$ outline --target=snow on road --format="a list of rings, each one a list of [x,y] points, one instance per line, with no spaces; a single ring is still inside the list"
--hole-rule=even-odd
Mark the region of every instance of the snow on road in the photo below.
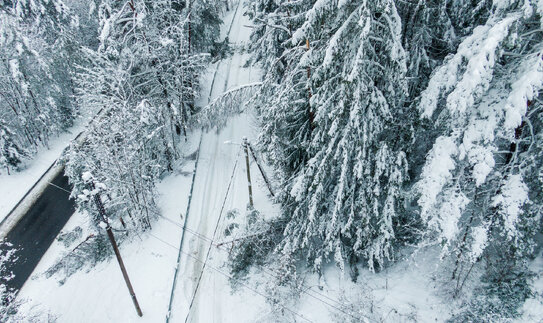
[[[150,232],[121,246],[121,252],[144,315],[141,319],[137,317],[116,261],[112,259],[76,273],[60,286],[55,275],[49,279],[42,273],[79,242],[69,247],[55,241],[17,297],[25,301],[22,311],[36,310],[48,312],[60,322],[160,322],[165,320],[182,230],[179,226],[184,219],[195,161],[190,160],[181,165],[176,173],[164,179],[157,187],[160,195],[159,204],[163,217],[170,219],[159,218]],[[170,322],[184,322],[210,243],[205,237],[212,237],[218,222],[216,239],[220,241],[224,223],[218,221],[219,213],[225,198],[228,184],[233,173],[233,180],[222,215],[223,219],[227,211],[237,207],[243,215],[248,202],[245,162],[239,144],[244,136],[254,142],[257,132],[255,118],[250,112],[232,118],[221,131],[213,130],[203,135],[198,170],[195,178],[193,198],[186,228],[191,232],[186,232]],[[246,289],[232,295],[226,276],[220,274],[229,272],[224,266],[226,253],[212,246],[209,261],[209,265],[203,273],[200,287],[192,307],[190,321],[197,322],[229,322],[252,321],[261,314],[266,300]],[[237,53],[211,67],[203,81],[203,93],[210,93],[211,97],[201,96],[199,104],[203,105],[230,88],[259,80],[258,70],[243,67],[249,55]],[[228,35],[231,44],[237,48],[250,38],[249,19],[243,15],[243,3],[235,3],[235,9],[226,14],[221,32],[223,37]],[[252,164],[254,199],[256,209],[273,210],[256,165]],[[76,213],[63,230],[68,231],[77,226],[85,227],[86,216]],[[184,149],[183,155],[188,156],[197,148],[200,133],[195,132]],[[237,160],[236,172],[232,171]]]
[[[202,235],[215,241],[223,241],[225,212],[237,208],[243,215],[249,201],[245,165],[240,144],[245,136],[251,141],[256,140],[257,132],[252,114],[246,113],[232,118],[220,132],[212,131],[204,135],[200,153],[199,168],[196,176],[192,203],[187,226]],[[259,298],[260,306],[255,306],[255,302],[247,301],[254,298],[254,293],[231,295],[227,277],[223,274],[229,271],[222,267],[226,256],[224,250],[213,247],[209,249],[210,242],[192,234],[185,241],[182,250],[190,253],[190,256],[183,254],[178,278],[180,282],[177,286],[172,306],[171,320],[184,322],[188,315],[189,322],[237,322],[258,315],[265,300]],[[217,75],[211,94],[210,100],[232,88],[258,81],[258,71],[251,67],[243,68],[249,55],[236,52],[233,56],[219,63]],[[227,17],[226,21],[233,19],[232,27],[228,36],[231,44],[237,47],[249,40],[251,22],[243,14],[243,3],[239,3],[233,18]],[[256,185],[254,192],[255,208],[268,210],[272,209],[264,186]],[[251,165],[252,176],[257,183],[260,179],[256,165]],[[203,266],[210,249],[209,264],[201,275]],[[227,196],[227,189],[232,177],[231,187]],[[201,282],[196,293],[196,287],[202,274]],[[189,306],[193,300],[193,305],[189,312]],[[239,304],[246,304],[242,310]],[[220,212],[225,202],[223,214]]]

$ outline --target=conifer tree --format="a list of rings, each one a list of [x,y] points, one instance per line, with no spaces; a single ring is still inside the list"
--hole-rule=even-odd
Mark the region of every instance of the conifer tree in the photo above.
[[[0,169],[5,169],[8,174],[10,173],[10,169],[17,169],[23,158],[26,157],[27,152],[23,149],[18,146],[13,132],[8,128],[3,120],[0,120]]]
[[[432,75],[419,101],[421,116],[431,121],[439,135],[429,153],[415,188],[418,193],[421,218],[426,225],[425,237],[442,245],[442,257],[449,266],[455,294],[460,293],[474,272],[482,271],[488,299],[497,299],[500,305],[489,307],[480,303],[474,304],[480,317],[504,319],[514,317],[520,301],[527,295],[527,260],[534,255],[535,234],[540,231],[540,195],[540,180],[533,175],[540,173],[541,163],[535,159],[540,153],[536,140],[540,136],[539,93],[542,86],[542,62],[540,50],[541,37],[533,37],[541,25],[541,14],[534,3],[497,1],[492,5],[492,12],[485,24],[475,28],[470,35],[463,39],[454,55],[450,55]],[[495,311],[495,307],[506,310]]]
[[[50,136],[70,126],[76,113],[72,100],[72,80],[74,68],[71,64],[78,48],[70,34],[77,32],[77,18],[60,0],[49,1],[41,0],[39,1],[17,1],[3,2],[0,6],[0,98],[0,116],[10,131],[12,144],[27,151],[29,156],[33,154],[39,146],[47,146]]]
[[[198,11],[191,12],[189,6],[175,2],[163,0],[159,1],[103,1],[97,9],[100,27],[99,45],[96,50],[85,50],[86,66],[77,79],[79,104],[86,109],[94,109],[98,115],[82,145],[74,145],[67,154],[67,173],[74,186],[73,195],[79,198],[79,206],[96,214],[91,195],[95,193],[83,177],[92,177],[94,182],[99,183],[107,212],[130,230],[138,231],[148,229],[156,212],[154,185],[165,172],[173,170],[174,165],[180,157],[178,148],[192,126],[191,117],[195,113],[194,98],[199,94],[199,78],[209,57],[208,53],[199,52],[201,47],[190,48],[191,28],[198,26],[214,30],[217,26],[201,17],[202,21],[195,20]],[[197,6],[197,0],[190,5]],[[121,220],[123,213],[128,216]]]
[[[345,263],[354,264],[364,259],[372,270],[380,267],[391,255],[402,206],[401,188],[406,179],[406,156],[401,147],[410,137],[408,113],[402,109],[407,94],[406,71],[406,56],[401,43],[401,21],[393,1],[369,3],[318,1],[304,13],[298,13],[305,18],[288,39],[290,43],[278,59],[285,62],[284,72],[269,71],[264,83],[263,94],[269,99],[258,106],[263,125],[261,144],[268,153],[268,157],[279,170],[285,189],[282,195],[286,225],[284,238],[279,247],[285,254],[302,254],[317,270],[333,257],[342,268]],[[276,33],[288,35],[287,30],[276,28]]]

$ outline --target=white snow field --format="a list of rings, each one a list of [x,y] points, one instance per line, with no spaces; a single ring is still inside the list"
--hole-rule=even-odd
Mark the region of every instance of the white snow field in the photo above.
[[[59,322],[164,322],[169,318],[169,322],[265,322],[282,321],[265,301],[270,295],[266,285],[273,275],[271,271],[255,269],[234,293],[230,288],[226,263],[229,248],[217,248],[218,243],[230,240],[224,235],[226,212],[237,208],[243,216],[248,203],[248,193],[245,160],[240,146],[243,136],[254,142],[258,133],[258,125],[253,114],[249,111],[231,118],[221,131],[213,129],[202,135],[197,169],[189,214],[185,214],[195,166],[195,160],[187,160],[158,185],[162,216],[154,223],[151,231],[120,246],[122,256],[143,312],[143,318],[137,316],[115,258],[76,273],[60,285],[57,277],[46,278],[42,273],[74,246],[66,247],[56,240],[18,295],[23,302],[22,311],[47,313]],[[305,277],[300,298],[285,299],[285,321],[308,322],[354,322],[352,313],[369,318],[365,321],[404,322],[441,322],[451,317],[452,304],[445,303],[440,295],[440,279],[433,274],[439,262],[439,252],[431,251],[413,258],[399,260],[397,264],[378,274],[362,269],[357,284],[351,281],[347,270],[343,273],[331,264],[321,280],[311,273],[299,273]],[[261,80],[258,69],[244,66],[248,56],[237,51],[234,55],[211,66],[203,80],[201,106],[232,88]],[[223,38],[228,36],[231,44],[239,48],[249,40],[251,22],[243,13],[243,5],[247,0],[239,0],[225,16],[221,32]],[[276,216],[280,210],[271,201],[266,187],[256,165],[251,163],[255,208],[266,217]],[[196,151],[200,141],[200,132],[192,133],[182,152],[186,157]],[[63,230],[67,231],[79,225],[85,227],[86,215],[76,213]],[[539,312],[538,303],[534,299],[525,305],[526,318]],[[168,312],[177,259],[181,254],[170,312]],[[186,219],[186,228],[180,253],[179,247]],[[348,305],[342,296],[347,296],[353,303]]]
[[[140,319],[136,314],[115,258],[75,274],[60,286],[54,276],[48,279],[42,273],[70,249],[55,241],[17,297],[25,302],[22,307],[23,311],[47,311],[60,322],[130,322],[134,321],[159,322],[166,319],[169,300],[182,230],[194,166],[194,162],[188,161],[175,174],[167,177],[159,185],[158,189],[161,196],[159,203],[163,216],[154,224],[151,232],[120,247],[122,255],[144,315]],[[192,204],[188,218],[182,254],[171,314],[171,322],[184,321],[208,249],[209,243],[203,236],[212,237],[236,160],[237,165],[222,216],[230,209],[237,208],[243,213],[248,203],[246,172],[240,145],[244,136],[254,142],[257,132],[250,112],[231,119],[220,132],[213,130],[203,135],[198,168],[195,180]],[[227,278],[210,268],[220,267],[224,256],[212,248],[210,256],[210,266],[206,268],[191,314],[194,322],[215,318],[235,322],[253,319],[260,312],[259,307],[265,306],[265,299],[256,297],[248,290],[231,296]],[[259,80],[258,71],[242,67],[249,55],[238,53],[210,67],[203,83],[202,93],[210,93],[211,97],[204,95],[199,99],[204,105],[210,100],[231,88]],[[248,17],[243,16],[243,3],[235,3],[234,9],[225,15],[221,36],[229,35],[230,44],[237,46],[248,40],[250,32]],[[255,208],[273,210],[267,196],[267,191],[255,165],[251,165]],[[194,133],[183,149],[183,155],[189,155],[197,149],[200,133]],[[83,214],[76,213],[67,224],[63,231],[69,230],[87,221]],[[217,233],[224,231],[220,223]],[[220,241],[221,236],[217,235],[214,240]],[[238,310],[232,311],[234,303]],[[208,308],[213,303],[213,312]],[[220,270],[226,274],[226,268]]]

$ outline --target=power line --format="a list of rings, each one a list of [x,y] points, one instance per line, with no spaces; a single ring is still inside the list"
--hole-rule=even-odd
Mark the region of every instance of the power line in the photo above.
[[[300,290],[301,293],[305,294],[314,299],[344,314],[352,317],[356,319],[360,318],[339,308],[346,306],[339,301],[328,296],[302,283],[301,286],[308,288]],[[164,219],[183,230],[190,233],[197,238],[210,243],[208,250],[214,245],[217,248],[225,252],[229,252],[229,250],[221,245],[217,244],[215,240],[205,235],[191,229],[163,215],[158,212],[151,209],[150,211],[154,214]],[[278,278],[278,275],[279,274],[261,267],[261,271],[265,274],[273,278]],[[318,295],[336,304],[336,305],[330,303],[308,292],[309,291]],[[194,298],[197,292],[193,296]],[[252,244],[256,246],[253,242]],[[219,216],[219,219],[218,224],[220,220]]]
[[[206,266],[224,276],[235,281],[244,287],[265,298],[269,300],[274,300],[269,296],[264,294],[254,288],[243,282],[234,278],[234,277],[211,265]],[[167,245],[177,250],[181,253],[201,263],[205,264],[205,262],[190,254],[181,250],[175,246],[150,233],[149,235]],[[306,321],[313,323],[313,321],[307,318],[303,315],[284,305],[279,304],[279,306]],[[190,306],[189,309],[190,312]]]
[[[352,317],[358,319],[358,317],[341,309],[339,306],[346,306],[344,304],[322,293],[321,293],[302,283],[301,286],[308,288],[300,290],[301,292],[322,303],[344,314]],[[150,212],[166,220],[185,231],[202,240],[210,243],[206,257],[206,262],[209,257],[211,246],[215,245],[219,249],[229,253],[229,250],[216,243],[215,240],[205,235],[191,229],[171,219],[152,209],[149,209]],[[213,235],[215,237],[225,205],[235,172],[236,166],[239,159],[239,154],[240,150],[237,155],[236,160],[225,198],[223,202],[215,230]],[[197,285],[195,292],[191,301],[191,308],[195,298],[205,267],[205,262],[204,264]],[[278,278],[277,273],[261,268],[262,272],[273,278]],[[308,290],[338,305],[336,306],[308,292]],[[50,184],[69,193],[69,192],[51,183]],[[135,203],[141,206],[145,206],[138,203]],[[252,244],[256,246],[253,242]]]
[[[155,212],[152,213],[154,213],[160,217],[163,218],[178,227],[188,232],[201,239],[211,243],[214,243],[214,241],[210,238],[191,229],[190,229],[186,226],[182,225],[167,217]]]
[[[192,198],[193,191],[198,167],[200,158],[200,152],[202,144],[204,133],[202,129],[200,137],[194,169],[192,178],[190,191],[189,193],[187,207],[184,221],[183,230],[181,235],[180,244],[180,250],[182,247],[183,243],[186,229],[187,231],[186,225],[189,214]],[[171,312],[171,308],[174,296],[178,273],[180,262],[181,255],[179,252],[177,259],[172,286],[170,297],[168,305],[168,310],[166,318],[166,323],[168,323],[170,316]],[[173,219],[169,221],[173,223]]]
[[[299,290],[304,294],[344,314],[352,317],[358,319],[358,317],[350,313],[346,312],[338,306],[346,306],[344,304],[322,293],[321,293],[302,283],[301,286],[308,288],[306,289]],[[170,222],[176,226],[183,229],[192,234],[196,237],[202,240],[210,243],[210,246],[213,245],[217,248],[225,252],[230,252],[227,248],[217,244],[214,240],[204,235],[182,226],[182,225],[160,214],[156,213],[156,214]],[[265,274],[273,278],[278,278],[276,273],[263,268],[260,270]],[[336,304],[336,305],[330,303],[312,294],[314,293]],[[311,291],[312,293],[307,292]]]
[[[211,241],[213,241],[219,226],[222,215],[225,205],[232,183],[235,176],[235,173],[239,159],[239,155],[242,149],[240,149],[237,154],[232,173],[227,189],[223,203],[216,224]],[[197,282],[189,307],[187,315],[185,319],[185,323],[187,322],[190,315],[190,311],[192,307],[198,291],[209,257],[213,243],[211,242],[206,253],[206,257]]]
[[[183,230],[190,233],[197,238],[210,243],[204,264],[199,277],[196,289],[191,300],[191,308],[197,293],[198,289],[210,252],[212,246],[214,245],[219,249],[226,252],[230,251],[222,246],[217,244],[215,240],[205,235],[191,229],[169,218],[154,210],[149,209],[150,212],[164,219]],[[339,306],[343,307],[345,304],[313,289],[309,286],[302,283],[301,286],[308,288],[300,290],[301,293],[305,294],[319,302],[320,302],[344,314],[352,317],[356,319],[360,318],[341,309]],[[221,217],[229,191],[235,171],[235,167],[234,169],[221,210],[214,233],[215,236]],[[277,273],[261,268],[262,272],[273,278],[278,278]],[[308,292],[310,291],[338,305],[337,306],[326,301]],[[236,165],[239,158],[237,158],[235,166]],[[156,237],[150,233],[151,236]],[[178,250],[180,248],[174,247]],[[164,241],[158,238],[158,239],[164,242]],[[239,157],[239,152],[237,156]],[[253,242],[252,244],[256,246]]]
[[[302,283],[301,286],[308,288],[300,290],[303,294],[305,294],[318,301],[344,314],[352,317],[358,319],[358,317],[341,309],[339,306],[343,307],[345,304],[313,289],[309,286]],[[229,252],[229,250],[221,245],[217,244],[215,240],[207,236],[197,232],[155,211],[151,211],[156,215],[168,221],[174,225],[188,232],[193,235],[197,238],[210,243],[210,248],[213,244],[217,248],[225,252]],[[263,268],[260,270],[265,274],[273,278],[278,278],[276,273]],[[336,304],[336,305],[330,303],[308,292],[308,290]]]
[[[50,182],[47,182],[47,184],[52,186],[67,193],[71,195],[71,191],[69,191],[57,185]]]
[[[157,213],[156,214],[161,217],[182,229],[184,229],[188,232],[192,234],[196,237],[200,239],[210,243],[219,249],[223,251],[228,252],[229,250],[221,245],[216,243],[216,241],[200,233],[194,231],[186,227],[184,227],[180,224],[172,220],[167,217]],[[340,302],[326,295],[312,289],[309,289],[313,292],[335,303],[340,306],[345,306]],[[262,271],[270,276],[277,278],[277,274],[262,268]],[[302,284],[303,287],[312,288],[303,284]],[[334,307],[333,305],[326,303],[324,303],[332,307]],[[307,294],[306,292],[302,290],[302,292]],[[335,307],[339,311],[340,309]],[[308,294],[313,297],[313,295]],[[349,313],[344,313],[347,314]]]

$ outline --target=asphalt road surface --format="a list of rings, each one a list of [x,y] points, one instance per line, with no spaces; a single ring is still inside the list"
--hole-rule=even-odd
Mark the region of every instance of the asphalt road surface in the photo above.
[[[18,249],[16,253],[17,259],[12,263],[6,264],[7,272],[12,272],[14,275],[13,279],[6,281],[4,277],[0,277],[0,283],[6,284],[8,288],[18,291],[30,276],[42,257],[55,239],[75,210],[75,201],[70,199],[68,191],[72,190],[67,179],[62,170],[53,180],[44,191],[27,213],[6,236],[6,241],[12,243],[14,247]]]

